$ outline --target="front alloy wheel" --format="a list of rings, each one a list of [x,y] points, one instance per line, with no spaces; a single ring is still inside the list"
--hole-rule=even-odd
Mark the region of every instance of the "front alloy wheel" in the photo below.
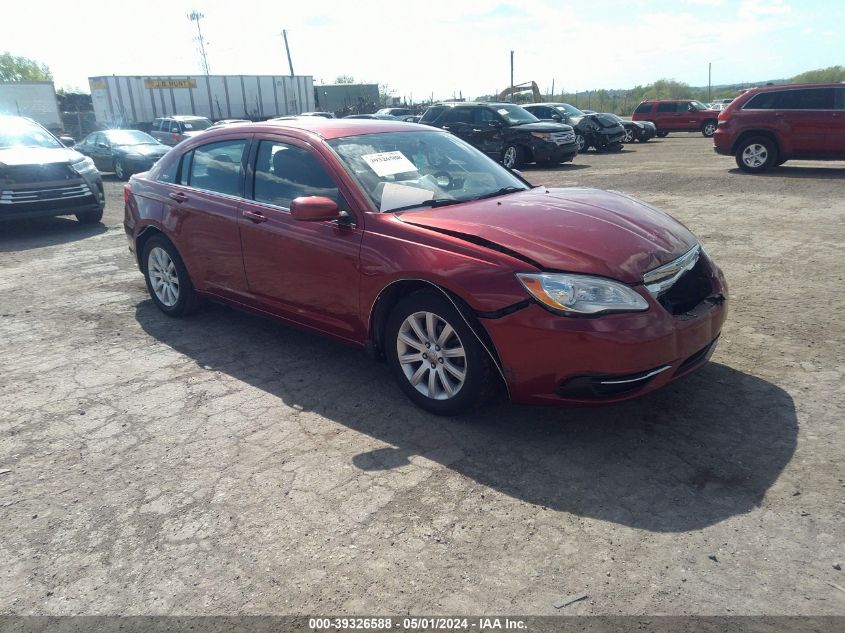
[[[623,141],[625,143],[632,143],[635,139],[634,130],[631,128],[626,128],[625,131],[625,135]]]
[[[702,127],[702,132],[703,136],[710,138],[714,135],[717,128],[717,123],[714,121],[706,121]]]
[[[466,352],[459,336],[450,324],[441,317],[431,312],[417,312],[408,316],[400,327],[396,342],[398,360],[406,377],[417,391],[428,398],[439,400],[444,400],[454,397],[463,387],[466,377]]]
[[[517,169],[521,167],[523,163],[523,156],[522,149],[516,145],[508,145],[503,153],[502,164],[508,169]]]
[[[125,168],[121,159],[115,159],[114,164],[114,171],[115,175],[120,181],[127,180],[128,176],[126,172]]]
[[[588,148],[587,142],[585,136],[581,134],[576,134],[576,140],[578,147],[578,152],[585,152]]]
[[[401,299],[391,311],[383,332],[384,350],[388,363],[399,387],[412,402],[429,412],[447,416],[460,414],[480,404],[490,389],[499,384],[495,379],[490,358],[473,330],[451,300],[439,290],[415,292]]]

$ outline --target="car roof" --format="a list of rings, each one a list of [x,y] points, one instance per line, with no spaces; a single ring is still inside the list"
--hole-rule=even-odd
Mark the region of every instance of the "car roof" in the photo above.
[[[518,104],[495,101],[484,101],[480,102],[474,101],[472,102],[440,102],[435,104],[431,107],[441,106],[450,107],[468,107],[487,106],[491,106],[520,105]]]
[[[744,94],[753,91],[756,93],[761,92],[775,91],[779,90],[788,89],[817,88],[836,87],[845,87],[845,82],[827,82],[825,83],[801,84],[784,84],[769,86],[761,86],[749,88]]]
[[[443,133],[442,130],[396,120],[370,119],[332,119],[308,116],[310,117],[283,117],[255,123],[246,123],[235,126],[222,127],[214,130],[204,132],[202,136],[207,139],[212,134],[216,135],[229,134],[235,130],[241,134],[245,128],[257,133],[274,133],[282,132],[301,137],[316,136],[326,140],[358,135],[393,132],[430,132]]]
[[[160,118],[164,119],[168,119],[180,121],[189,120],[208,120],[208,118],[206,117],[195,115],[170,115],[161,117]]]

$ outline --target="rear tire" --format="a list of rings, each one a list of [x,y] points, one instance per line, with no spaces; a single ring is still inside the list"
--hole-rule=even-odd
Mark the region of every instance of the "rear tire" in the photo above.
[[[199,302],[186,268],[175,246],[164,235],[155,235],[145,242],[141,261],[148,291],[154,303],[165,314],[172,317],[183,317],[197,310]]]
[[[82,224],[96,224],[101,222],[103,215],[103,208],[95,211],[89,211],[75,214],[76,219]]]
[[[473,332],[448,298],[436,291],[419,291],[404,297],[392,310],[386,324],[383,340],[388,365],[399,387],[412,402],[421,408],[437,415],[452,416],[471,410],[483,402],[490,385],[496,384],[492,371],[491,360]]]
[[[736,147],[735,158],[737,164],[740,169],[748,173],[761,173],[766,171],[778,164],[778,152],[774,142],[766,137],[752,137],[744,140]]]

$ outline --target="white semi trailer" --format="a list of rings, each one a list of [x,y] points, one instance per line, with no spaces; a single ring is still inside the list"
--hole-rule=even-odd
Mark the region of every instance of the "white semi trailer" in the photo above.
[[[59,131],[63,127],[55,92],[53,81],[20,81],[18,82],[0,82],[0,114],[8,114],[27,117],[34,120],[52,131]]]
[[[89,83],[96,120],[102,127],[138,127],[143,129],[157,118],[172,115],[198,115],[214,120],[238,118],[253,119],[264,119],[276,116],[297,114],[315,109],[313,82],[312,76],[266,75],[133,76],[112,76],[89,77]]]

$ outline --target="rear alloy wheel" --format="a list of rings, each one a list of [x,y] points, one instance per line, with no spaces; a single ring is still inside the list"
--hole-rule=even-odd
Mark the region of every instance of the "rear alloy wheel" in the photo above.
[[[384,340],[385,353],[394,376],[403,392],[417,405],[426,410],[439,415],[458,415],[479,404],[489,385],[494,382],[490,370],[490,361],[474,333],[449,300],[439,293],[425,291],[412,294],[401,300],[391,313],[386,326]]]
[[[175,247],[171,242],[161,235],[152,236],[146,243],[142,256],[143,270],[149,293],[157,307],[168,316],[179,317],[189,314],[197,308],[198,300],[186,269]]]
[[[770,139],[763,137],[757,137],[743,140],[736,149],[735,159],[738,167],[744,171],[751,173],[760,173],[765,171],[778,164],[778,159],[777,150],[774,144]]]
[[[581,134],[576,134],[576,141],[578,148],[579,153],[587,151],[589,147],[585,136]]]
[[[625,128],[625,135],[623,141],[625,143],[631,143],[635,140],[635,136],[634,131],[632,128]]]
[[[701,129],[702,135],[708,138],[714,135],[717,128],[717,122],[713,120],[709,120],[704,122]]]
[[[502,165],[509,169],[519,169],[524,163],[524,153],[521,147],[517,145],[508,145],[503,153]]]

